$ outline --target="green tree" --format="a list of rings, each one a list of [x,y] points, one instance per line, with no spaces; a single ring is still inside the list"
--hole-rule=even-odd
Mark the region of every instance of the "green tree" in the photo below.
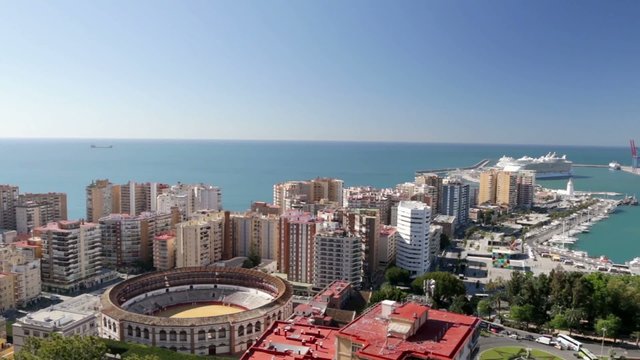
[[[248,260],[252,261],[253,267],[259,266],[261,263],[261,257],[258,251],[257,250],[252,248],[248,257]]]
[[[492,303],[489,299],[484,299],[479,301],[477,307],[477,311],[480,316],[486,316],[484,317],[491,315],[492,309]]]
[[[473,313],[473,308],[471,307],[469,302],[465,295],[457,295],[453,300],[451,304],[448,309],[451,312],[462,314],[469,314]]]
[[[397,285],[401,284],[405,285],[410,283],[410,272],[404,269],[395,266],[387,269],[385,273],[385,279],[392,285]]]
[[[404,300],[408,295],[400,289],[396,287],[389,285],[385,285],[379,290],[374,292],[371,297],[369,301],[370,304],[374,304],[379,302],[383,300],[389,300],[400,301]]]
[[[549,323],[550,326],[555,329],[564,329],[568,328],[568,323],[567,319],[564,314],[565,313],[558,313],[553,317]]]
[[[528,304],[520,306],[517,305],[511,306],[510,313],[510,317],[514,320],[518,321],[525,324],[526,326],[535,319],[535,312],[536,310],[533,305]]]
[[[578,309],[572,308],[573,309],[568,309],[564,314],[565,317],[567,322],[567,326],[571,335],[573,329],[575,329],[580,325],[580,321],[585,317],[585,313],[582,309]]]
[[[242,264],[242,268],[246,268],[249,269],[254,267],[254,266],[253,262],[249,259],[248,258],[244,260]]]
[[[57,360],[61,359],[70,360],[89,360],[102,359],[105,355],[107,351],[106,345],[98,337],[90,337],[78,336],[64,337],[55,333],[48,338],[44,339],[43,338],[29,337],[24,345],[19,352],[15,354],[15,360]]]
[[[435,291],[433,295],[434,306],[437,308],[449,308],[456,297],[467,293],[463,282],[459,278],[448,272],[428,272],[417,278],[411,283],[414,293],[419,294],[425,294],[423,289],[425,281],[431,279],[435,280]]]
[[[605,337],[610,337],[616,339],[618,336],[621,328],[622,322],[620,318],[613,314],[609,314],[606,318],[601,318],[596,321],[595,326],[595,332],[599,335],[605,334]]]
[[[160,359],[157,355],[151,354],[139,355],[141,354],[133,354],[126,356],[122,359],[127,360],[160,360]]]

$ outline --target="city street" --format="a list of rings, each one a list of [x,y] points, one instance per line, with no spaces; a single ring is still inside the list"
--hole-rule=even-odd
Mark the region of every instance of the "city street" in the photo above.
[[[573,359],[573,352],[568,350],[559,350],[553,347],[522,339],[516,340],[500,334],[491,334],[489,337],[481,336],[479,342],[480,349],[478,355],[484,351],[494,347],[505,346],[521,346],[527,348],[535,348],[549,352],[564,359]],[[595,355],[600,355],[602,351],[605,356],[609,355],[610,350],[613,350],[617,356],[622,355],[626,357],[640,358],[640,348],[627,344],[617,344],[613,347],[611,343],[606,342],[603,348],[601,343],[597,342],[586,342],[579,338],[575,338],[580,342]],[[535,339],[543,335],[507,327],[503,325],[498,325],[513,333],[517,333],[519,336],[530,335]]]

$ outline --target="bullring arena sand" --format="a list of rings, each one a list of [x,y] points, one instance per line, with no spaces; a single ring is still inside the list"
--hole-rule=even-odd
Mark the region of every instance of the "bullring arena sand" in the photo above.
[[[244,311],[246,311],[246,309],[240,307],[227,305],[215,304],[188,304],[186,305],[181,305],[175,306],[163,311],[158,312],[155,316],[170,318],[198,318],[232,314]]]

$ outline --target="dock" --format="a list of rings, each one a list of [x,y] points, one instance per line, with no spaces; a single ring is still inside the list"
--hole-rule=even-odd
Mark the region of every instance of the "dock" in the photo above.
[[[574,164],[571,166],[575,167],[594,168],[609,168],[609,166],[607,165],[595,164]],[[632,174],[636,175],[640,175],[640,169],[636,169],[635,173],[633,168],[629,166],[621,166],[621,169],[618,171],[623,171]]]
[[[579,167],[596,168],[609,168],[609,166],[608,165],[592,164],[574,164],[571,166],[575,167]]]
[[[416,171],[416,175],[424,174],[429,173],[441,173],[453,171],[458,170],[470,170],[479,169],[484,167],[489,164],[490,160],[488,159],[484,159],[479,162],[471,166],[465,167],[456,167],[436,169],[422,170],[420,170]]]

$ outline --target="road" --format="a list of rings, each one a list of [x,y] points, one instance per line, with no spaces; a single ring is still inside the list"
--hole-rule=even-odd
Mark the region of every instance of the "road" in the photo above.
[[[563,359],[573,359],[573,352],[568,350],[559,350],[553,347],[537,343],[533,341],[521,340],[517,340],[510,338],[505,335],[497,335],[493,334],[488,337],[480,337],[479,344],[480,349],[478,354],[493,347],[506,346],[518,346],[539,349],[553,354]],[[633,345],[617,343],[615,347],[610,343],[605,343],[604,348],[601,347],[601,343],[597,342],[587,342],[580,339],[575,339],[582,342],[584,346],[596,355],[600,355],[602,348],[604,355],[608,355],[611,349],[618,355],[623,355],[626,357],[640,358],[640,348]],[[537,338],[543,335],[529,332],[507,327],[503,325],[498,325],[513,333],[514,332],[521,336],[524,335],[530,335]]]
[[[594,258],[585,257],[570,251],[564,251],[560,249],[542,245],[541,244],[556,235],[562,234],[563,230],[567,232],[574,227],[581,224],[598,215],[607,215],[606,207],[608,203],[600,203],[588,216],[577,215],[564,219],[565,223],[564,230],[562,223],[555,226],[549,226],[542,229],[537,229],[527,234],[526,243],[538,254],[545,252],[551,252],[561,254],[564,258],[572,260],[575,263],[581,263],[587,265],[591,270],[595,270],[598,266],[603,264]]]

